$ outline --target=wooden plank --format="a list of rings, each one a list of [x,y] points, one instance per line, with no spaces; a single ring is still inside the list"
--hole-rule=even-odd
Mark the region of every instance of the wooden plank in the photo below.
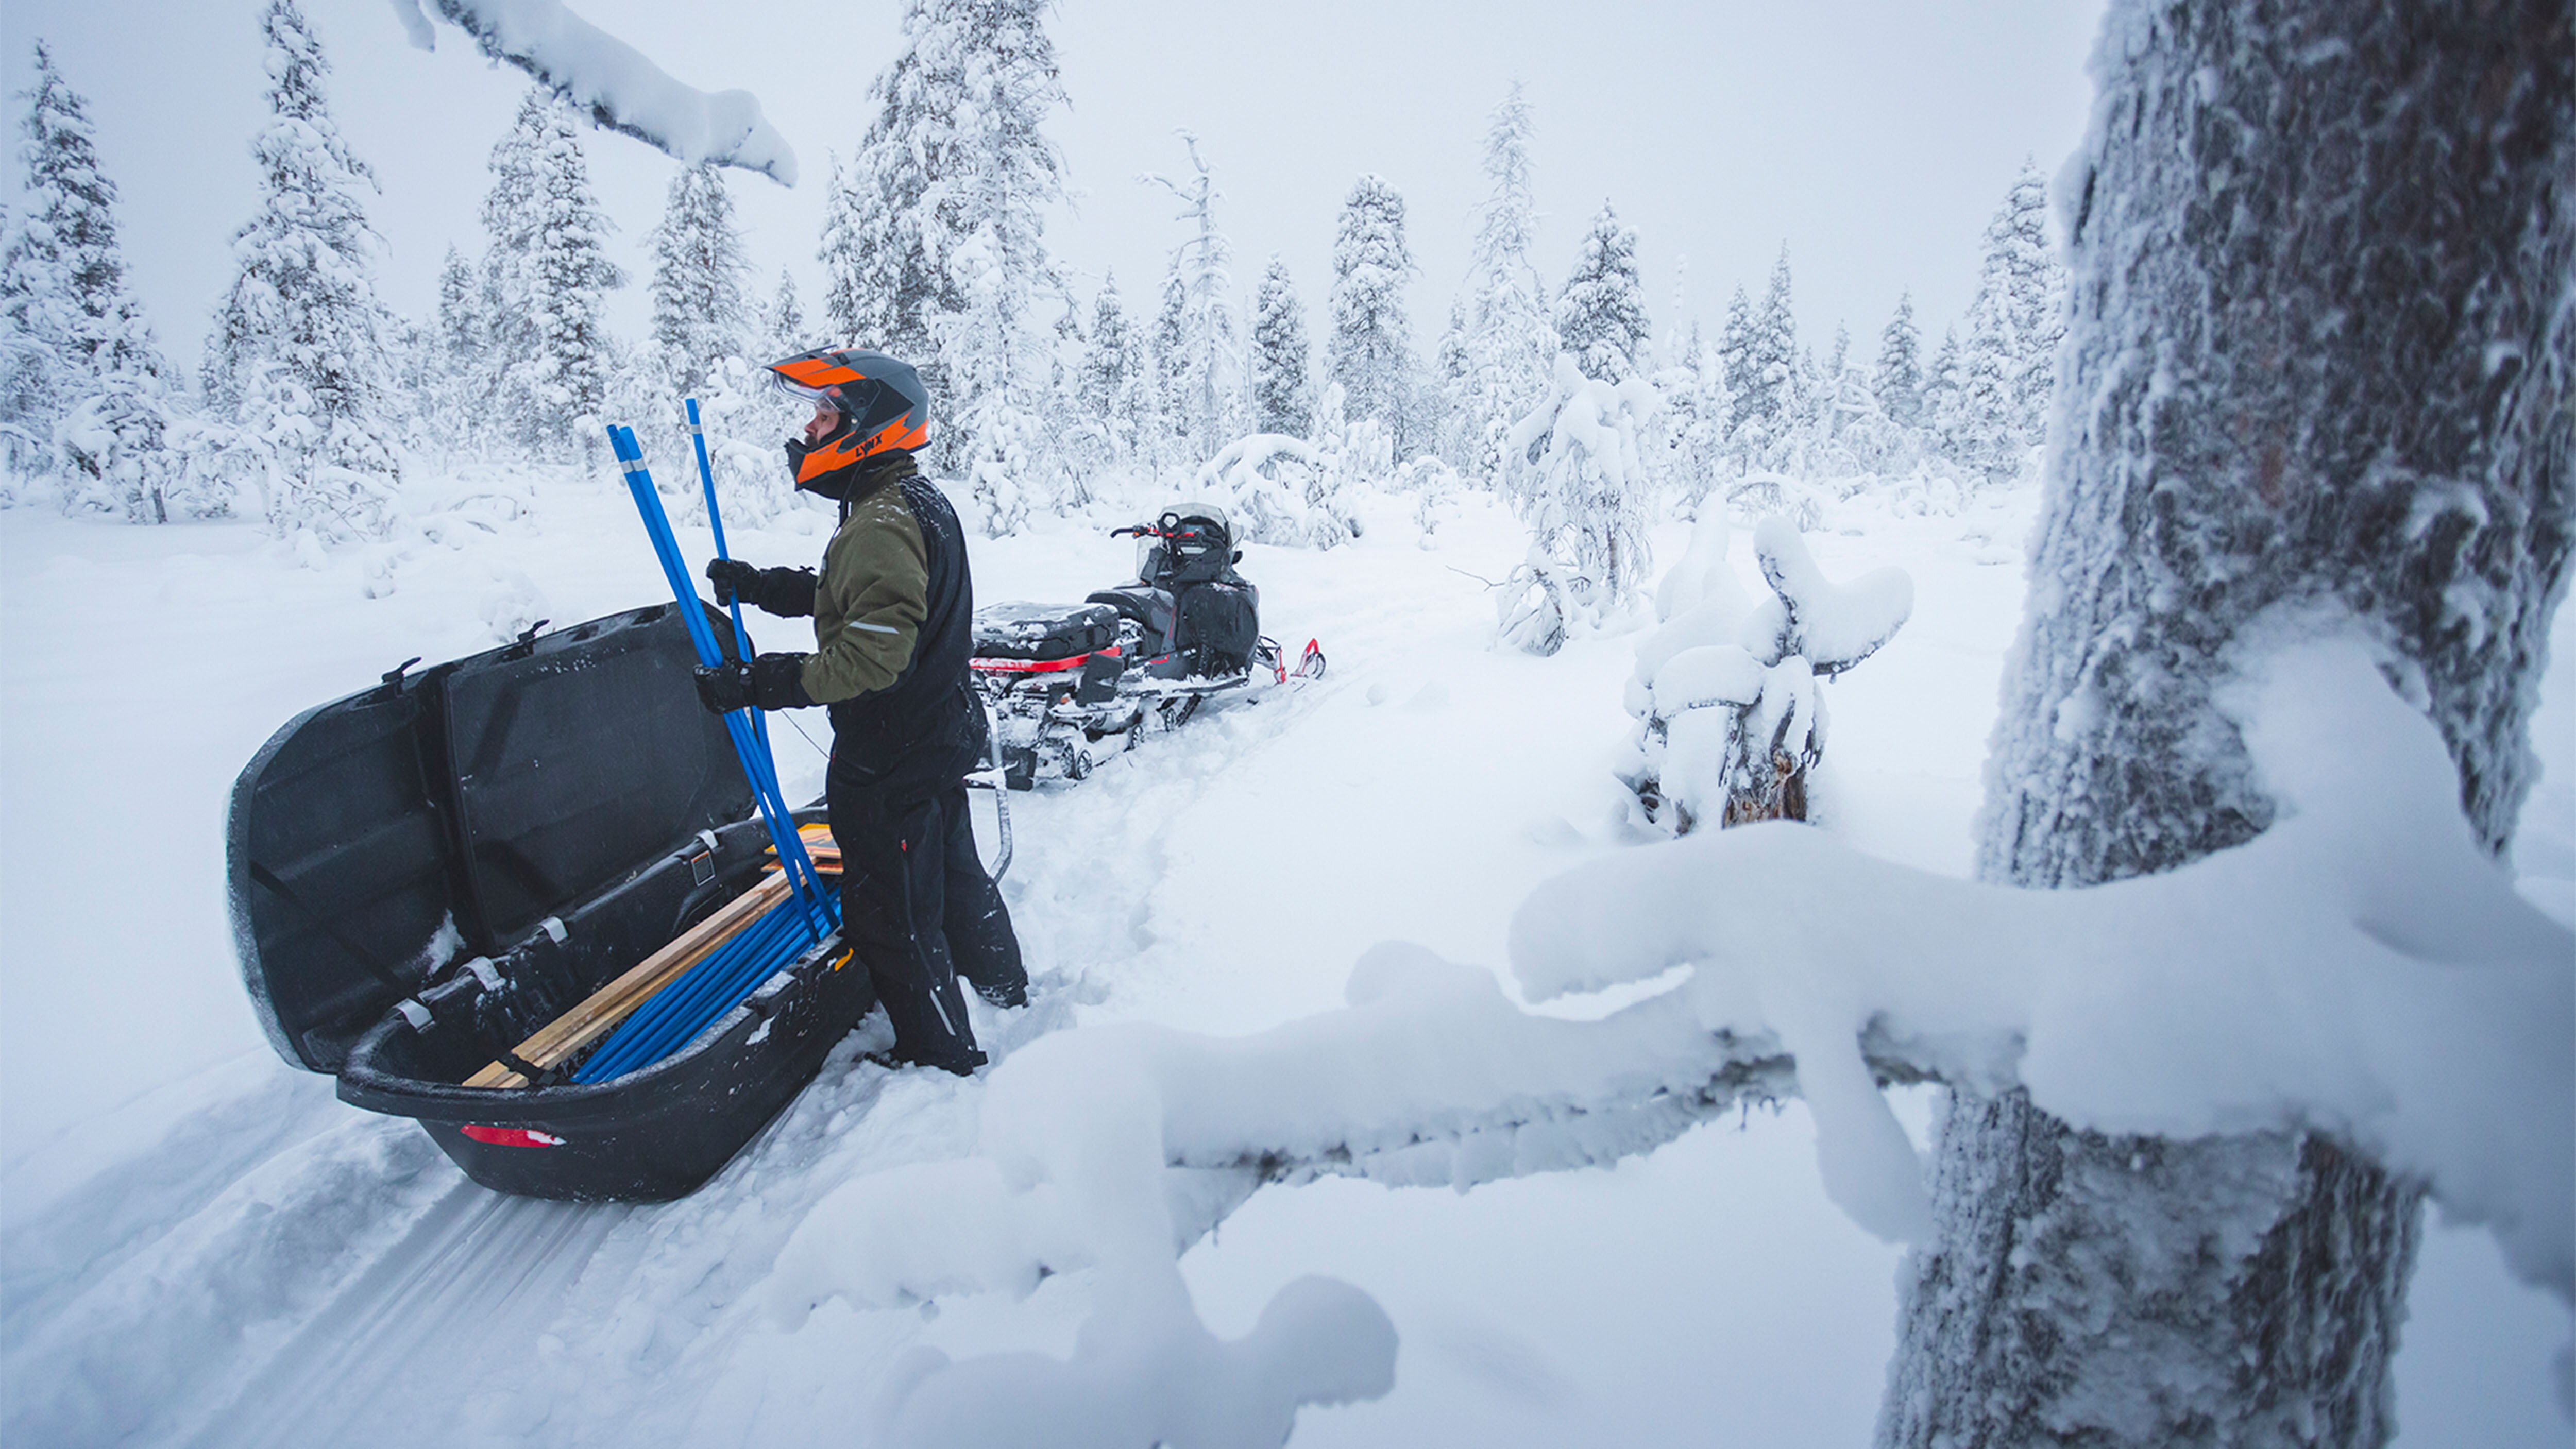
[[[515,1055],[541,1068],[554,1066],[606,1035],[661,988],[706,957],[788,895],[788,878],[774,867],[758,884],[527,1038],[516,1047]],[[465,1081],[468,1086],[507,1089],[527,1087],[528,1079],[496,1060]]]

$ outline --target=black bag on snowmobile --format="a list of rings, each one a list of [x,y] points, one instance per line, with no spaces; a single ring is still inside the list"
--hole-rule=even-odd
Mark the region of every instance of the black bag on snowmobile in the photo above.
[[[1257,594],[1248,584],[1215,580],[1185,586],[1179,594],[1177,639],[1192,674],[1209,677],[1239,673],[1248,668],[1259,637]]]
[[[1162,511],[1147,535],[1156,541],[1140,564],[1140,581],[1171,593],[1177,614],[1173,641],[1190,674],[1211,677],[1240,673],[1248,667],[1259,639],[1258,590],[1232,568],[1240,556],[1225,512],[1211,503],[1190,503]]]

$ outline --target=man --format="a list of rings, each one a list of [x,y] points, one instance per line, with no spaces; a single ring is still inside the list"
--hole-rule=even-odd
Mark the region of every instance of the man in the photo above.
[[[912,453],[927,441],[929,399],[912,366],[874,351],[819,349],[769,365],[782,386],[816,407],[802,437],[785,445],[796,487],[839,502],[840,524],[825,550],[822,573],[717,560],[706,570],[721,602],[741,600],[780,617],[814,617],[813,653],[768,653],[698,671],[698,691],[710,711],[828,705],[834,738],[825,787],[831,833],[842,854],[844,938],[865,965],[896,1032],[896,1058],[964,1075],[983,1065],[955,978],[961,974],[998,1006],[1024,1005],[1027,980],[1005,905],[977,856],[962,777],[985,758],[985,713],[968,680],[973,594],[959,521],[941,492],[918,474]]]

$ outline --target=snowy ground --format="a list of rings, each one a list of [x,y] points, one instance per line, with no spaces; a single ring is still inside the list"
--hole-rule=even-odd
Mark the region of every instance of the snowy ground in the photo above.
[[[1026,1298],[970,1293],[868,1311],[834,1298],[791,1331],[769,1313],[771,1264],[816,1203],[853,1178],[968,1151],[984,1086],[835,1059],[807,1094],[705,1191],[659,1208],[576,1207],[502,1198],[466,1183],[413,1125],[359,1113],[269,1053],[242,998],[223,919],[220,826],[232,775],[279,723],[412,657],[455,658],[543,616],[567,623],[657,598],[662,585],[621,490],[607,483],[490,478],[439,484],[439,525],[396,547],[305,564],[242,527],[130,529],[7,511],[0,521],[0,1312],[0,1438],[12,1444],[853,1443],[903,1350],[1068,1352],[1098,1286],[1088,1271],[1051,1276]],[[1609,774],[1634,638],[1582,640],[1549,661],[1495,653],[1486,590],[1525,546],[1507,518],[1458,505],[1426,548],[1404,509],[1388,508],[1358,545],[1322,554],[1250,549],[1268,631],[1292,647],[1318,636],[1334,666],[1321,686],[1213,713],[1076,785],[1014,798],[1019,856],[1005,887],[1042,990],[1032,1009],[978,1025],[998,1055],[1067,1027],[1136,1021],[1233,1036],[1337,1007],[1355,957],[1390,937],[1499,967],[1508,914],[1539,881],[1631,844]],[[1181,1263],[1207,1327],[1237,1337],[1284,1283],[1320,1272],[1366,1289],[1402,1335],[1396,1389],[1379,1402],[1303,1413],[1300,1444],[1865,1443],[1892,1337],[1895,1255],[1826,1202],[1800,1106],[1701,1128],[1618,1167],[1507,1180],[1465,1194],[1341,1181],[1255,1193]],[[1915,575],[1917,612],[1893,645],[1833,687],[1826,827],[1878,856],[1963,875],[1999,669],[2020,610],[2027,495],[1949,518],[1840,505],[1810,544],[1835,577],[1893,561]],[[2485,1235],[2434,1228],[2417,1278],[2397,1382],[2407,1445],[2564,1446],[2545,1367],[2568,1323],[2547,1298],[2508,1282]],[[2565,920],[2576,910],[2576,667],[2559,664],[2537,740],[2549,769],[2518,851],[2527,892]],[[1129,546],[1071,529],[976,546],[979,598],[1073,599],[1126,573]],[[764,563],[808,560],[820,534],[736,529],[735,553]],[[791,795],[817,786],[820,754],[775,730]]]

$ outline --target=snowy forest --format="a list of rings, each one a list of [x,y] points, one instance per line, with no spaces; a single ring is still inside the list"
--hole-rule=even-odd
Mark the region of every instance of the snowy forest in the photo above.
[[[1330,245],[1325,276],[1236,219],[1268,184],[1181,116],[1123,175],[1077,177],[1058,138],[1080,95],[1056,44],[1085,14],[1055,0],[903,0],[852,76],[838,134],[786,136],[749,92],[699,92],[553,0],[393,0],[400,39],[470,45],[525,93],[498,135],[426,122],[416,145],[484,157],[480,208],[453,218],[428,311],[387,303],[383,184],[335,116],[341,66],[298,0],[261,0],[257,208],[156,246],[221,250],[230,283],[184,323],[147,314],[90,78],[39,38],[15,95],[20,187],[0,218],[0,807],[22,828],[0,864],[9,1128],[0,1145],[0,1437],[27,1444],[842,1442],[910,1446],[1678,1442],[2077,1446],[2563,1444],[2576,1397],[2576,669],[2551,651],[2576,541],[2576,10],[2569,0],[2108,0],[2082,145],[1992,175],[1970,276],[1895,280],[1969,301],[1803,330],[1791,246],[1701,316],[1676,280],[1646,275],[1635,201],[1541,169],[1542,86],[1512,79],[1475,98],[1465,215],[1428,214],[1375,169],[1300,224]],[[934,408],[920,464],[971,532],[975,602],[1081,596],[1137,567],[1109,531],[1190,499],[1224,510],[1270,633],[1330,649],[1335,672],[1240,701],[1013,802],[1004,891],[1030,958],[1026,1008],[968,1003],[993,1065],[957,1081],[890,1068],[867,1028],[705,1188],[673,1204],[536,1202],[468,1183],[411,1122],[355,1111],[249,1016],[222,884],[233,774],[299,710],[659,598],[607,430],[632,426],[683,546],[808,565],[836,517],[781,466],[803,412],[764,364],[823,345],[877,348],[917,366]],[[1088,187],[1161,208],[1162,270],[1128,277],[1065,260]],[[661,211],[612,216],[592,170],[606,147],[664,153]],[[402,949],[441,990],[497,990],[449,924]],[[819,190],[819,230],[755,233],[747,188]],[[781,711],[776,771],[814,796],[826,749]],[[131,1052],[140,1075],[81,1105],[48,1094]],[[1424,275],[1434,234],[1464,275]]]
[[[793,505],[771,455],[790,418],[753,381],[761,363],[821,343],[863,341],[920,365],[940,409],[926,466],[970,497],[989,537],[1068,516],[1122,517],[1149,502],[1196,491],[1235,505],[1258,541],[1326,547],[1347,536],[1362,490],[1433,501],[1462,488],[1506,498],[1529,522],[1546,567],[1598,581],[1605,608],[1631,608],[1651,572],[1650,556],[1612,557],[1650,521],[1749,496],[1794,513],[1806,496],[1881,491],[1939,509],[2031,470],[2047,412],[2064,282],[2048,233],[2048,184],[2034,164],[1998,182],[1972,303],[1929,350],[1907,298],[1865,344],[1799,337],[1788,250],[1756,287],[1736,286],[1719,323],[1651,315],[1634,233],[1604,201],[1561,281],[1539,274],[1532,108],[1516,87],[1493,106],[1484,142],[1471,268],[1437,328],[1418,332],[1405,304],[1415,274],[1404,195],[1380,175],[1356,176],[1331,227],[1333,272],[1312,312],[1279,259],[1241,275],[1215,171],[1190,141],[1187,176],[1146,178],[1170,192],[1187,233],[1132,303],[1110,275],[1088,286],[1049,255],[1045,216],[1068,182],[1044,122],[1066,102],[1039,6],[912,5],[901,51],[868,87],[872,119],[825,181],[824,293],[807,305],[789,274],[755,266],[735,218],[727,167],[681,168],[650,228],[652,275],[628,278],[603,252],[606,234],[648,222],[605,215],[587,174],[593,122],[541,80],[491,151],[477,247],[445,257],[434,314],[400,317],[377,299],[367,207],[374,178],[331,121],[328,58],[293,3],[264,12],[271,123],[254,139],[264,203],[230,241],[237,270],[195,367],[166,358],[124,278],[113,180],[100,169],[86,102],[40,42],[20,119],[25,191],[9,219],[0,287],[13,336],[5,437],[8,503],[146,524],[240,516],[299,547],[379,546],[432,525],[402,505],[405,478],[479,467],[606,467],[597,434],[612,419],[673,429],[679,396],[700,397],[719,445],[724,508],[760,522]],[[1524,423],[1552,428],[1584,383],[1604,384],[1621,451],[1570,442],[1544,465],[1508,446]],[[630,284],[650,290],[650,333],[619,338],[604,322],[604,295]]]

